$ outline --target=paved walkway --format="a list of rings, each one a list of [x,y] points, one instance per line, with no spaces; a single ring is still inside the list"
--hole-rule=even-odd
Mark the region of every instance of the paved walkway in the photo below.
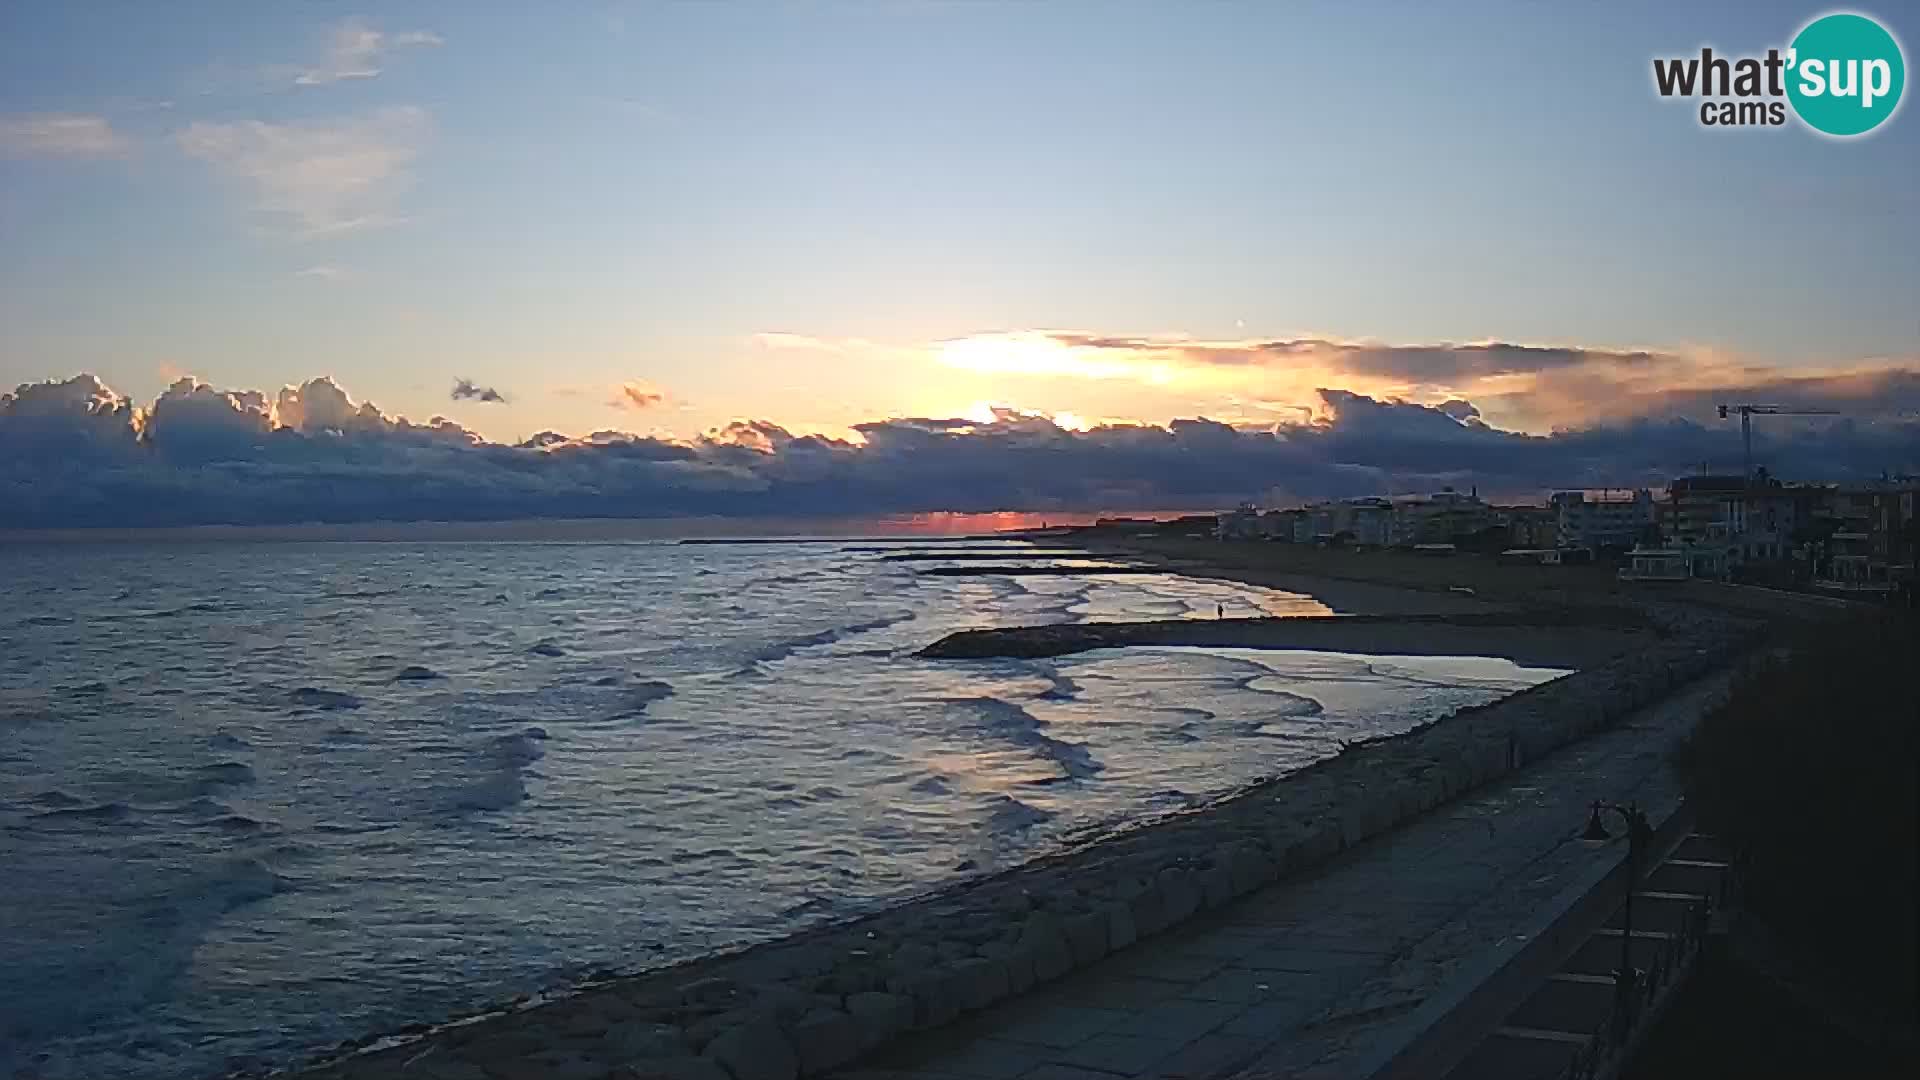
[[[1680,794],[1667,762],[1668,749],[1725,681],[1718,675],[1479,792],[1348,851],[1307,877],[1289,879],[1035,991],[933,1031],[901,1040],[836,1076],[842,1080],[1109,1080],[1113,1077],[1340,1076],[1369,1052],[1404,1039],[1406,1016],[1462,967],[1509,937],[1582,872],[1619,854],[1577,842],[1592,799],[1636,800],[1653,809],[1673,804]]]

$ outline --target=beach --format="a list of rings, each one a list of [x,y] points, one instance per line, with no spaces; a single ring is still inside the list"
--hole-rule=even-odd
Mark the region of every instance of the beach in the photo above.
[[[928,645],[925,655],[987,657],[1196,646],[1289,652],[1334,646],[1372,653],[1474,654],[1557,660],[1580,670],[1486,705],[1460,710],[1404,733],[1360,740],[1319,762],[986,877],[952,885],[919,900],[733,953],[606,981],[559,1000],[526,1002],[489,1018],[341,1060],[308,1074],[329,1080],[395,1075],[478,1077],[481,1063],[507,1060],[576,1075],[786,1077],[822,1075],[913,1031],[926,1031],[1052,980],[1295,874],[1604,727],[1732,658],[1752,639],[1753,623],[1680,603],[1629,601],[1599,607],[1595,588],[1522,589],[1455,592],[1457,567],[1390,571],[1328,585],[1293,568],[1242,567],[1229,558],[1201,561],[1194,550],[1101,544],[1103,556],[1119,559],[1178,559],[1182,574],[1307,586],[1332,612],[1295,618],[1191,619],[963,630]]]
[[[752,542],[180,541],[18,546],[0,613],[0,828],[18,870],[0,897],[0,1069],[31,1068],[48,1080],[197,1080],[224,1072],[263,1073],[347,1041],[483,1012],[519,993],[580,988],[849,920],[1179,814],[1246,786],[1563,675],[1579,656],[1235,648],[1228,643],[1097,649],[1050,656],[958,660],[922,656],[943,637],[993,627],[1234,621],[1336,613],[1308,594],[1180,574],[1004,538]],[[1127,573],[930,575],[926,568],[1126,563]]]

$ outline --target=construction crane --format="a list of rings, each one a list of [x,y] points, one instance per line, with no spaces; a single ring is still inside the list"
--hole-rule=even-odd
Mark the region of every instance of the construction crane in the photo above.
[[[1721,404],[1717,406],[1719,418],[1726,419],[1733,412],[1737,412],[1741,419],[1743,442],[1743,482],[1750,482],[1754,474],[1752,458],[1752,416],[1757,415],[1788,415],[1795,416],[1838,415],[1834,410],[1810,409],[1798,409],[1777,405],[1755,404]]]

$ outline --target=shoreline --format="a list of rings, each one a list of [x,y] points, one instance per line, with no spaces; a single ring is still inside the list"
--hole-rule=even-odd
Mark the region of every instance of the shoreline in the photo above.
[[[1471,646],[1409,654],[1535,655],[1586,659],[1574,673],[1396,735],[1362,741],[1296,771],[1252,782],[1186,809],[1134,820],[1099,836],[989,875],[960,879],[860,915],[676,964],[538,992],[438,1025],[419,1024],[362,1038],[275,1074],[343,1080],[393,1075],[408,1063],[445,1062],[448,1071],[407,1070],[406,1075],[478,1077],[459,1063],[521,1058],[557,1069],[567,1062],[640,1064],[663,1076],[746,1076],[758,1054],[793,1064],[769,1075],[810,1075],[852,1060],[894,1035],[934,1026],[1072,970],[1219,903],[1319,862],[1348,846],[1506,772],[1727,658],[1743,635],[1722,618],[1670,613],[1633,622],[1539,605],[1523,616],[1505,603],[1365,581],[1335,587],[1350,605],[1377,609],[1369,615],[1134,624],[1065,624],[1071,629],[1142,626],[1203,637],[1214,647],[1289,647],[1260,642],[1314,635],[1355,635],[1348,644],[1389,641],[1417,649],[1421,636],[1475,639]],[[1165,563],[1157,571],[1283,588],[1324,598],[1325,580],[1236,573],[1236,568]],[[1581,645],[1551,644],[1570,635],[1590,637]]]

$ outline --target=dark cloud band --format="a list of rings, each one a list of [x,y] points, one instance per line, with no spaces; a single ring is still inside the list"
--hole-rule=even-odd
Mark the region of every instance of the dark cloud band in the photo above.
[[[1429,407],[1322,389],[1320,420],[1251,429],[1200,419],[1066,431],[1043,418],[1002,410],[990,423],[950,418],[893,418],[858,426],[863,442],[794,435],[769,422],[739,423],[687,443],[604,431],[581,439],[545,432],[517,445],[494,444],[441,417],[418,425],[353,401],[330,380],[317,379],[277,394],[221,391],[184,379],[143,410],[90,376],[27,386],[0,398],[0,528],[604,517],[874,515],[934,511],[1170,509],[1227,505],[1244,498],[1314,498],[1478,485],[1484,493],[1529,493],[1562,486],[1659,485],[1705,461],[1727,466],[1741,460],[1738,429],[1683,419],[1643,419],[1539,436],[1492,428],[1464,399]],[[1756,436],[1756,454],[1782,475],[1813,480],[1865,479],[1887,472],[1920,472],[1920,417],[1897,415],[1769,425]]]

